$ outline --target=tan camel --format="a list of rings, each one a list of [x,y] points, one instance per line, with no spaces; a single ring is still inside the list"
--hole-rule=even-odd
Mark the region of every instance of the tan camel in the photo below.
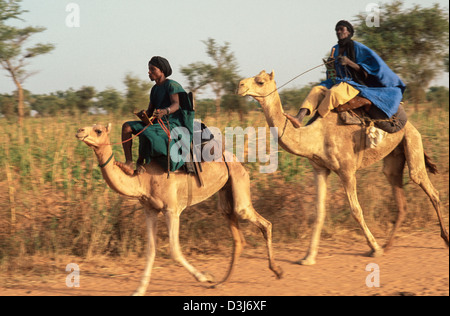
[[[226,276],[219,284],[226,282],[229,278],[245,243],[243,236],[239,228],[238,219],[248,220],[257,226],[262,232],[266,242],[269,260],[269,267],[280,279],[282,275],[282,271],[275,263],[272,250],[272,224],[257,213],[253,207],[250,194],[250,182],[248,173],[239,162],[210,162],[202,164],[204,186],[198,185],[193,176],[180,171],[171,174],[169,178],[164,170],[156,162],[145,166],[147,172],[134,176],[126,175],[123,171],[115,162],[109,139],[111,123],[107,127],[96,125],[79,129],[75,136],[93,149],[96,155],[104,178],[109,187],[120,194],[137,199],[143,206],[145,211],[148,237],[147,246],[147,261],[145,269],[140,285],[134,294],[143,296],[148,286],[155,256],[156,242],[157,216],[160,212],[164,213],[168,228],[171,254],[174,260],[183,265],[199,282],[213,282],[212,277],[197,270],[183,256],[179,243],[179,216],[185,208],[205,200],[219,191],[219,208],[228,220],[234,242],[232,259]]]
[[[398,209],[398,216],[387,243],[385,249],[389,248],[392,244],[395,233],[400,226],[406,211],[406,200],[404,195],[402,178],[405,160],[409,168],[410,178],[422,188],[430,198],[438,217],[441,229],[441,235],[448,247],[449,241],[449,236],[441,216],[439,194],[432,185],[427,174],[426,165],[432,165],[424,155],[421,136],[409,121],[401,131],[388,135],[376,148],[365,148],[365,129],[356,125],[343,125],[339,123],[337,114],[332,112],[324,118],[320,118],[310,125],[296,129],[286,120],[274,78],[274,71],[270,75],[263,71],[258,76],[242,80],[239,85],[238,94],[242,96],[252,96],[261,104],[267,121],[270,127],[278,127],[278,137],[280,146],[290,153],[308,158],[312,165],[314,170],[317,194],[316,207],[316,219],[310,244],[306,257],[297,263],[311,265],[315,263],[322,228],[325,216],[325,204],[327,185],[327,178],[330,171],[334,171],[340,178],[347,195],[353,215],[363,231],[374,256],[382,255],[384,250],[380,247],[364,221],[362,210],[357,198],[356,179],[355,172],[384,158],[383,171],[392,186]]]

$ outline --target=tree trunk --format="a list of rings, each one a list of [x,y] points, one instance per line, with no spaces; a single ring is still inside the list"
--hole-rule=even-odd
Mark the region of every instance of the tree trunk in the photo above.
[[[195,112],[196,108],[196,99],[197,89],[193,89],[192,91],[191,89],[192,97],[192,102],[193,102],[192,106]]]
[[[221,100],[220,96],[217,96],[215,101],[216,113],[216,114],[220,114],[220,106]]]
[[[10,71],[11,74],[14,82],[17,88],[18,102],[18,107],[17,105],[18,113],[18,123],[19,127],[23,127],[24,111],[24,95],[22,86],[20,82],[16,77],[15,74]]]
[[[21,87],[20,83],[17,83],[18,91],[18,121],[19,127],[23,127],[24,111],[24,95],[22,85]]]
[[[24,122],[23,124],[24,116],[24,96],[23,89],[20,82],[18,81],[16,77],[13,77],[15,83],[17,88],[18,98],[18,141],[19,145],[23,145],[24,143],[23,132],[23,128]]]

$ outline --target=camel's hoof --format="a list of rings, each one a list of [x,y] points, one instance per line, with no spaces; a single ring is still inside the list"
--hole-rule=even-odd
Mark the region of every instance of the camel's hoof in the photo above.
[[[283,277],[283,270],[281,268],[277,267],[275,268],[271,268],[271,269],[275,274],[277,279],[282,279]]]
[[[222,288],[224,286],[224,282],[221,282],[208,286],[208,289],[215,289]]]
[[[140,291],[139,290],[135,291],[132,295],[133,296],[144,296],[145,292],[146,291]]]
[[[384,253],[385,253],[391,250],[393,243],[391,242],[388,243],[383,246]]]
[[[317,264],[315,263],[317,262],[313,259],[307,258],[303,259],[302,259],[296,262],[297,264],[302,265],[308,266],[313,265]]]
[[[205,282],[209,283],[213,283],[215,282],[215,278],[213,274],[207,271],[205,271],[196,279],[200,282],[205,283]]]
[[[442,232],[441,230],[441,237],[444,241],[445,242],[447,247],[449,247],[449,236],[447,232]]]
[[[381,248],[379,249],[373,250],[369,252],[368,256],[376,258],[376,257],[380,257],[383,256],[384,252],[385,251]]]

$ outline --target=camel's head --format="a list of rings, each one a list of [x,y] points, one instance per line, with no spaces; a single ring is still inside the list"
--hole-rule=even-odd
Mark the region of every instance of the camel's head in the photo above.
[[[100,125],[96,124],[91,127],[86,127],[78,129],[76,134],[76,138],[86,143],[89,147],[97,148],[101,145],[109,143],[109,134],[111,130],[111,123],[109,123],[107,127]]]
[[[241,96],[251,96],[255,98],[261,97],[265,97],[269,95],[277,89],[276,84],[274,78],[274,71],[268,75],[263,69],[258,75],[254,77],[241,80],[239,86],[238,94]]]

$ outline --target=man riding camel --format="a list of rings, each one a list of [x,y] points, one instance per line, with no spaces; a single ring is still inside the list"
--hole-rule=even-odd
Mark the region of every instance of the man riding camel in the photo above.
[[[316,110],[321,117],[325,117],[332,110],[358,96],[369,100],[367,105],[375,105],[366,108],[370,118],[378,120],[377,126],[390,133],[396,132],[403,127],[406,122],[406,115],[400,104],[406,86],[402,81],[386,64],[376,53],[364,45],[351,39],[354,33],[353,27],[348,21],[342,20],[336,24],[335,29],[338,40],[338,44],[334,46],[327,62],[327,79],[312,89],[302,105],[299,112],[296,116],[285,114],[296,128],[300,127],[305,116],[311,114]],[[397,123],[393,124],[387,120],[397,113]]]

